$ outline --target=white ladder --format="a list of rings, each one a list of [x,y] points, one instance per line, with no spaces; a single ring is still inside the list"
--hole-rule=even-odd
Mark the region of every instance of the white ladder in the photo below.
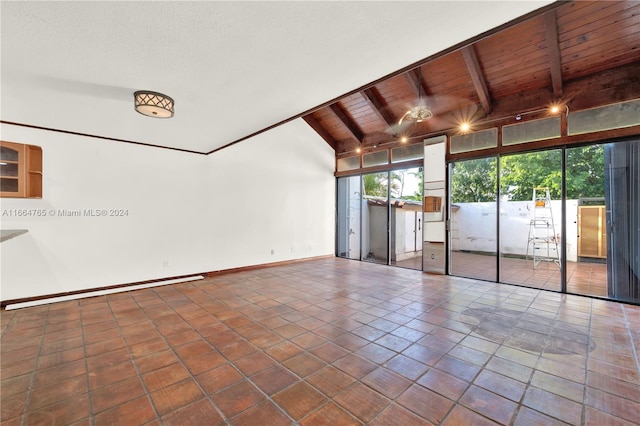
[[[528,259],[530,245],[532,249],[533,265],[534,270],[541,261],[553,262],[560,267],[560,261],[558,244],[559,236],[556,234],[555,225],[552,213],[550,191],[548,187],[535,187],[533,190],[533,205],[528,240],[526,258]]]

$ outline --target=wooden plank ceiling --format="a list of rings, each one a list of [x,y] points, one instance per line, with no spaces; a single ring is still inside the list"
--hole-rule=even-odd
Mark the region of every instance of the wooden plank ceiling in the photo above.
[[[398,143],[403,136],[416,140],[424,135],[456,132],[461,121],[473,121],[481,128],[483,123],[508,120],[518,114],[545,108],[554,103],[561,103],[573,111],[640,97],[640,1],[579,1],[558,3],[557,7],[451,52],[427,60],[415,68],[393,75],[319,108],[303,117],[336,151],[336,155],[352,152],[359,147],[368,148],[383,144]],[[408,110],[417,105],[419,92],[423,102],[435,116],[420,123],[408,120],[398,125],[399,120]]]

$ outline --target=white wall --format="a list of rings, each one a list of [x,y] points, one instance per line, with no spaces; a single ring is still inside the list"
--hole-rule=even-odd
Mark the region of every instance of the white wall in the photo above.
[[[43,148],[44,195],[42,199],[1,199],[1,229],[29,229],[28,233],[0,244],[0,299],[5,300],[51,294],[277,261],[332,253],[334,242],[334,152],[301,120],[296,120],[210,156],[198,155],[7,125],[0,127],[3,140],[39,145]],[[126,209],[129,215],[121,217],[61,217],[60,210]],[[8,215],[25,208],[46,211],[45,217],[17,217]]]
[[[463,250],[485,252],[496,252],[496,218],[495,203],[455,203],[460,208],[452,213],[451,228],[451,240],[452,250]],[[532,201],[511,201],[500,203],[501,229],[501,253],[519,255],[524,256],[527,252],[527,246],[531,217]],[[577,200],[567,200],[567,261],[577,261]],[[561,216],[561,200],[555,200],[551,202],[556,234],[561,234],[562,225]]]
[[[210,235],[208,243],[211,250],[212,262],[221,269],[293,259],[333,254],[335,246],[335,179],[333,175],[335,167],[335,153],[303,120],[299,119],[213,154],[207,158],[207,175],[209,191],[204,195],[210,202]]]
[[[368,234],[368,240],[369,244],[367,246],[363,245],[363,257],[367,259],[370,254],[375,260],[382,260],[386,262],[388,250],[388,243],[387,222],[388,208],[387,206],[367,205],[368,216],[368,227],[363,229],[364,233]]]

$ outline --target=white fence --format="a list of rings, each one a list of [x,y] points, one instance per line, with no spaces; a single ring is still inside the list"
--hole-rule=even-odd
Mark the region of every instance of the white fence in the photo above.
[[[497,225],[495,203],[490,202],[478,203],[456,203],[457,209],[452,206],[451,223],[451,247],[453,251],[495,252],[497,235],[496,229]],[[500,253],[510,255],[525,256],[527,252],[528,239],[533,205],[533,201],[501,201],[500,206]],[[567,261],[577,261],[577,200],[566,200],[567,216]],[[562,231],[561,208],[561,200],[551,201],[551,209],[555,227],[555,233],[559,237]],[[531,254],[531,246],[528,253]]]

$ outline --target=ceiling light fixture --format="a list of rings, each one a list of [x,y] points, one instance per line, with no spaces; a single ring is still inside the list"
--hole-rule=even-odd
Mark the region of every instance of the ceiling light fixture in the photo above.
[[[432,117],[433,117],[433,112],[423,104],[421,94],[422,85],[421,72],[421,67],[418,67],[418,75],[417,79],[418,91],[418,104],[406,112],[400,119],[398,124],[401,125],[403,121],[407,118],[419,123]]]
[[[135,110],[141,114],[151,117],[160,118],[171,118],[174,114],[174,100],[170,97],[160,93],[151,91],[145,91],[136,91],[134,94]]]

